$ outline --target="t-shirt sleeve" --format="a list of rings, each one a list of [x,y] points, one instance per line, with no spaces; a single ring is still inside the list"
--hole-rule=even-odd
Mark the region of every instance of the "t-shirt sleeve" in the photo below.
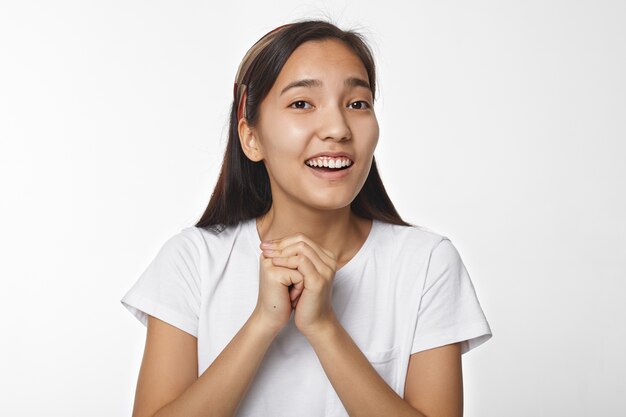
[[[458,252],[448,237],[444,237],[432,250],[420,302],[417,321],[411,353],[417,352],[461,341],[463,354],[487,341],[492,335],[491,331],[476,294],[474,286]]]
[[[156,256],[120,301],[143,324],[147,326],[148,315],[153,316],[197,337],[200,300],[199,248],[190,235],[191,229],[185,229],[167,240],[158,252]]]

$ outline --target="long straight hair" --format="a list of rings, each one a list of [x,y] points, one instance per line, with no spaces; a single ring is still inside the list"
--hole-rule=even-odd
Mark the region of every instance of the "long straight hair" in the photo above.
[[[228,140],[219,176],[207,207],[203,214],[195,226],[219,231],[226,227],[267,213],[273,203],[269,177],[263,161],[255,162],[247,158],[241,147],[238,128],[241,107],[243,103],[243,113],[252,127],[258,123],[260,104],[269,92],[286,62],[295,49],[304,42],[316,40],[335,39],[342,41],[360,58],[367,72],[373,99],[376,84],[374,59],[370,49],[360,34],[354,31],[345,31],[326,21],[308,20],[280,26],[262,37],[248,52],[240,64],[234,87],[234,97],[230,115]],[[410,226],[398,214],[385,189],[377,168],[374,157],[368,176],[360,191],[350,205],[352,212],[360,217],[378,220],[389,223]]]

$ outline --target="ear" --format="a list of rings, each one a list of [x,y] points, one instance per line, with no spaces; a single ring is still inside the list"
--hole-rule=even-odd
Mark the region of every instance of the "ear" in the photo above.
[[[251,127],[249,125],[246,118],[242,117],[239,121],[238,126],[238,130],[240,142],[243,151],[248,158],[255,162],[260,162],[263,158],[259,141],[258,140],[256,131]]]

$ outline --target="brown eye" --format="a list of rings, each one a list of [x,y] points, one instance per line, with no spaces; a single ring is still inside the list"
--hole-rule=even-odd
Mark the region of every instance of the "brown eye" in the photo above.
[[[304,106],[308,105],[311,106],[309,105],[311,104],[303,100],[299,100],[290,104],[290,107],[295,108],[301,109],[305,109],[308,108]]]
[[[369,103],[365,102],[367,101],[359,100],[361,101],[357,101],[350,103],[350,106],[352,109],[361,110],[369,108]],[[354,106],[357,105],[356,107]]]

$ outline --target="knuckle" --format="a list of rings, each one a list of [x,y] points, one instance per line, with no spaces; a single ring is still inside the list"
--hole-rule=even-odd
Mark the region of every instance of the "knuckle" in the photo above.
[[[291,271],[290,274],[291,279],[296,282],[298,282],[302,281],[303,277],[298,271]]]

